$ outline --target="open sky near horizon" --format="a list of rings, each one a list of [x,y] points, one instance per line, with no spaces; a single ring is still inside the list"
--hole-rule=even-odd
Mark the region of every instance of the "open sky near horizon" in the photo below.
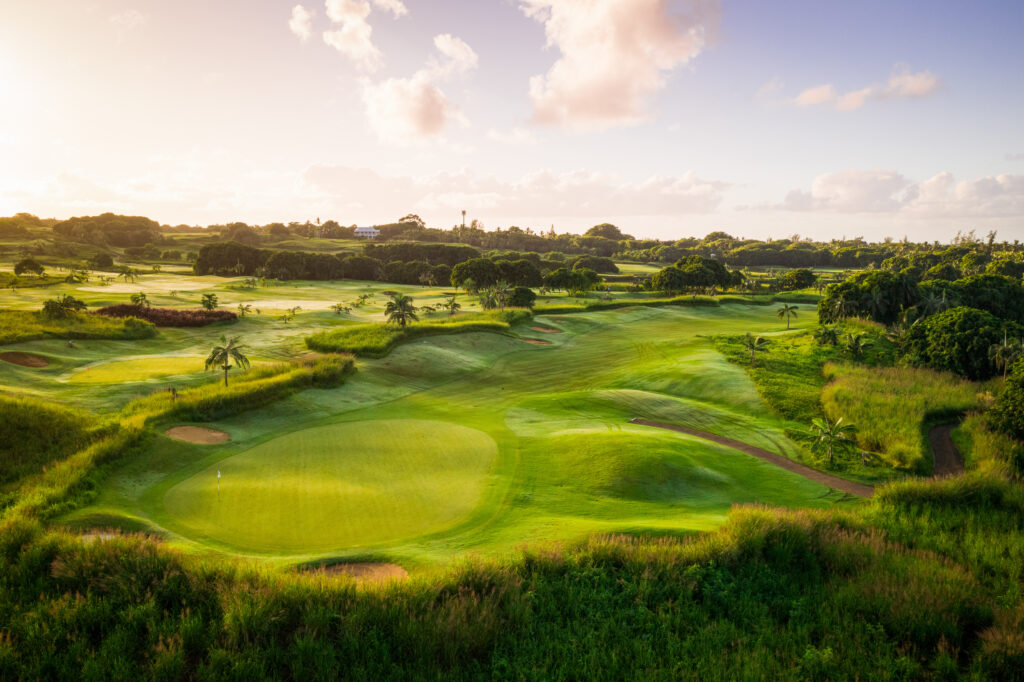
[[[721,229],[743,237],[838,237],[948,239],[959,230],[998,230],[1000,239],[1024,239],[1024,3],[1019,0],[789,0],[280,0],[178,0],[0,0],[0,216],[22,211],[58,218],[108,211],[146,215],[168,225],[334,219],[344,224],[386,223],[415,211],[431,226],[448,227],[461,220],[462,208],[490,228],[508,225],[579,232],[598,222],[611,221],[638,237],[677,238]]]

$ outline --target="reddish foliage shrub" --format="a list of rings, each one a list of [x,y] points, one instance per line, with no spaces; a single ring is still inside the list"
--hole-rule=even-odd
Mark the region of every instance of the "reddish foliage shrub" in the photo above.
[[[228,310],[181,309],[149,307],[143,305],[122,304],[100,308],[96,313],[102,315],[119,318],[134,317],[148,321],[158,326],[169,327],[198,327],[220,322],[237,320],[237,314]]]

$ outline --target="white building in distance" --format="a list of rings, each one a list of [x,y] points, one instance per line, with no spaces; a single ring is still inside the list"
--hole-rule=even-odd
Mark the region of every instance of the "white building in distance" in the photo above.
[[[380,235],[380,231],[376,228],[372,227],[356,227],[353,234],[358,238],[368,238],[372,239],[377,237]]]

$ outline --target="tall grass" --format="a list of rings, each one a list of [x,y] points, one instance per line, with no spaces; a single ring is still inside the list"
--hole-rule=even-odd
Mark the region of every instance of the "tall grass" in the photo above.
[[[0,344],[8,344],[48,338],[75,339],[142,339],[154,337],[157,332],[153,324],[135,318],[115,319],[88,313],[74,314],[64,319],[47,319],[39,313],[27,311],[0,310]]]
[[[307,347],[318,352],[333,353],[350,353],[358,356],[375,358],[384,357],[399,344],[429,336],[475,332],[508,333],[512,325],[529,318],[529,311],[509,309],[502,313],[480,314],[473,316],[462,316],[439,322],[414,323],[404,327],[382,323],[362,324],[341,327],[312,335],[306,339]]]
[[[0,676],[13,679],[137,678],[142,679],[568,679],[1015,679],[1024,664],[1024,643],[1017,628],[1024,622],[1020,585],[1024,563],[1024,498],[1019,487],[991,477],[975,476],[961,479],[898,484],[882,490],[873,502],[847,511],[790,511],[753,507],[735,509],[722,530],[696,537],[596,537],[572,547],[534,546],[507,560],[465,562],[440,575],[382,587],[357,588],[348,578],[257,571],[243,565],[184,556],[140,535],[84,543],[21,518],[0,524],[0,558],[4,627],[0,642]]]
[[[858,443],[865,449],[882,454],[898,468],[926,473],[931,471],[930,449],[926,438],[928,426],[938,421],[951,420],[978,406],[978,385],[951,374],[918,368],[900,367],[873,368],[843,364],[827,364],[824,371],[825,377],[832,382],[822,392],[821,399],[825,413],[832,419],[842,418],[856,426]]]

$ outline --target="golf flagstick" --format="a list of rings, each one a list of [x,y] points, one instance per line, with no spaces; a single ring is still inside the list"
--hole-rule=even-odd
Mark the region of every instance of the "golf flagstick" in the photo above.
[[[217,484],[218,500],[220,497],[220,486],[221,472],[222,471],[218,470],[217,475]]]

